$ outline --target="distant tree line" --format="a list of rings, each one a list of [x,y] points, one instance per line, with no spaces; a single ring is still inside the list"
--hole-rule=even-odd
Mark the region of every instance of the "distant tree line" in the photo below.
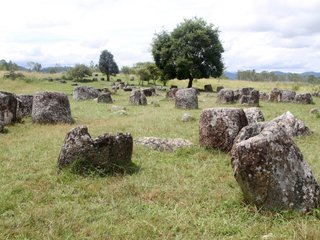
[[[276,81],[283,82],[305,82],[314,84],[315,83],[320,83],[320,78],[314,75],[310,74],[311,75],[306,75],[295,73],[270,72],[267,71],[257,72],[254,70],[248,70],[242,71],[238,70],[237,73],[237,78],[238,80],[259,81],[278,82]]]
[[[0,70],[5,71],[16,71],[20,69],[20,67],[15,63],[10,60],[8,63],[7,61],[3,59],[1,60],[0,61]]]

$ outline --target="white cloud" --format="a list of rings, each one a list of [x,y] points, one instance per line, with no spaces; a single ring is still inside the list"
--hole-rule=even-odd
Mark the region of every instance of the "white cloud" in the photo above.
[[[119,65],[130,65],[136,62],[153,60],[150,53],[150,45],[155,32],[160,32],[163,28],[170,31],[185,18],[190,18],[194,16],[201,17],[219,27],[222,41],[225,49],[224,60],[228,70],[234,71],[242,69],[270,70],[274,69],[296,71],[319,70],[320,60],[320,19],[318,15],[320,8],[320,1],[316,0],[301,1],[295,0],[271,0],[267,1],[245,0],[240,1],[236,0],[165,0],[161,1],[151,0],[76,0],[72,1],[56,0],[31,0],[27,1],[17,0],[12,0],[1,3],[0,28],[2,32],[0,36],[0,58],[19,62],[38,61],[43,65],[84,63],[88,63],[92,60],[97,62],[101,51],[107,49],[112,52]]]

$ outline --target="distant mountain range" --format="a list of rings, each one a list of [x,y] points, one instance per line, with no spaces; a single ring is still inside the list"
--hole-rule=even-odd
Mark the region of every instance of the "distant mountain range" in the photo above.
[[[299,73],[298,75],[305,77],[311,76],[312,75],[318,78],[320,78],[320,72],[305,72],[303,73]],[[238,73],[234,72],[225,71],[224,74],[227,78],[233,80],[237,79],[237,74]],[[276,75],[281,76],[291,74],[293,73],[286,72],[276,71],[272,71],[269,73],[274,73]]]

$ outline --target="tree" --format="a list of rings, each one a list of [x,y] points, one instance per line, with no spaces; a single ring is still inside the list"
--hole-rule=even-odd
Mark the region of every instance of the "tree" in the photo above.
[[[140,78],[140,80],[139,85],[141,82],[143,86],[143,81],[147,81],[149,85],[149,80],[153,80],[154,86],[156,81],[160,76],[160,72],[157,66],[152,62],[137,62],[132,69]]]
[[[128,66],[122,66],[121,71],[122,74],[129,75],[131,72],[131,68]]]
[[[40,72],[41,71],[42,65],[40,63],[34,62],[30,61],[32,62],[28,62],[27,65],[30,71]]]
[[[68,72],[68,74],[71,78],[75,78],[77,80],[81,80],[85,77],[90,76],[92,76],[92,72],[90,68],[83,64],[78,64],[74,66],[76,67],[71,68]]]
[[[170,33],[164,31],[156,35],[152,43],[152,53],[155,63],[162,73],[162,78],[167,79],[177,78],[180,79],[189,79],[188,87],[192,87],[193,79],[198,78],[218,77],[223,74],[224,66],[222,59],[223,47],[219,39],[219,31],[211,24],[207,24],[202,18],[193,18],[191,19],[186,19],[180,24]]]
[[[110,75],[115,75],[119,73],[119,69],[116,63],[113,58],[113,55],[107,50],[102,51],[102,52],[100,56],[99,63],[99,68],[101,72],[107,75],[107,81],[110,81]]]

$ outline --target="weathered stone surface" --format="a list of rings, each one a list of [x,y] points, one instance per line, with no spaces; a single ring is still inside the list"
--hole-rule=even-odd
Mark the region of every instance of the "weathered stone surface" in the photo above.
[[[287,112],[272,120],[270,121],[275,122],[280,126],[283,127],[286,132],[289,136],[293,137],[301,135],[308,135],[312,133],[309,128],[305,125],[305,123],[298,119],[294,117],[294,116],[291,112],[287,111]]]
[[[262,112],[261,112],[260,108],[256,107],[251,107],[253,108],[247,108],[243,109],[245,113],[249,125],[259,122],[261,122],[265,121],[265,119]]]
[[[122,89],[126,92],[130,92],[134,89],[132,87],[128,87],[128,86]]]
[[[108,92],[104,92],[106,93],[102,93],[97,99],[97,102],[100,103],[113,103],[113,101],[110,93]]]
[[[111,108],[111,111],[115,111],[126,110],[126,108],[122,106],[117,106],[113,105]]]
[[[147,88],[142,90],[145,96],[152,96],[156,94],[156,92],[155,88]]]
[[[6,125],[13,123],[19,122],[20,120],[19,116],[17,116],[17,107],[18,103],[15,95],[11,93],[7,92],[4,92],[0,91],[0,121],[1,121]]]
[[[200,145],[210,148],[216,148],[225,151],[230,151],[234,140],[240,131],[243,127],[248,125],[247,119],[243,109],[233,108],[228,109],[224,108],[211,108],[203,110],[200,116],[199,125],[199,139]]]
[[[204,91],[207,92],[213,92],[213,89],[211,84],[206,84],[208,85],[204,85]]]
[[[233,91],[234,96],[233,101],[236,101],[234,102],[239,101],[240,97],[241,99],[240,90],[238,89]]]
[[[269,99],[269,93],[261,92],[259,92],[259,100],[264,101],[268,101]]]
[[[272,89],[269,95],[269,101],[274,102],[281,102],[282,100],[282,90],[280,90],[276,88]]]
[[[129,99],[129,103],[132,105],[147,105],[147,99],[143,92],[140,90],[133,90],[130,95]]]
[[[259,106],[259,91],[255,90],[251,90],[253,91],[249,94],[251,95],[242,95],[240,98],[239,103],[243,105],[258,106]]]
[[[178,91],[178,88],[171,88],[168,92],[167,91],[166,98],[173,100],[175,99],[176,92]]]
[[[255,89],[251,87],[247,87],[245,88],[240,88],[239,91],[240,96],[247,95],[251,95],[251,92]]]
[[[295,91],[287,90],[282,90],[282,101],[285,102],[292,102],[294,100],[296,93]]]
[[[198,107],[198,103],[197,90],[193,88],[188,88],[184,89],[180,89],[176,92],[175,97],[175,106],[176,108],[189,109],[197,109]]]
[[[67,95],[63,93],[53,92],[37,92],[33,99],[32,116],[33,122],[38,123],[44,124],[67,123],[72,123],[75,121],[72,119],[70,105]]]
[[[218,94],[217,98],[217,102],[220,103],[233,103],[234,101],[234,94],[233,90],[225,89],[221,89]]]
[[[311,104],[313,101],[312,97],[310,93],[304,93],[302,94],[296,94],[294,100],[295,103],[307,104]]]
[[[182,122],[188,122],[196,120],[195,119],[193,116],[188,113],[184,113],[181,119]]]
[[[82,172],[89,170],[107,171],[114,167],[120,167],[125,166],[131,162],[133,146],[133,140],[131,135],[126,133],[118,133],[115,135],[103,134],[96,139],[92,139],[86,126],[79,126],[67,133],[58,159],[58,165],[59,169],[72,165],[77,168],[75,170]]]
[[[186,140],[179,138],[172,139],[168,138],[147,137],[146,137],[143,137],[136,140],[136,143],[152,149],[155,150],[163,151],[167,151],[171,152],[179,148],[193,146],[193,143],[187,140]]]
[[[73,93],[73,99],[77,101],[82,100],[87,100],[94,99],[98,97],[100,92],[99,91],[99,90],[92,87],[82,86],[77,86],[79,87],[75,87]]]
[[[315,108],[311,108],[313,109],[310,109],[310,113],[312,114],[316,114],[320,112],[320,110]]]
[[[216,91],[219,92],[220,92],[220,90],[224,89],[224,86],[217,86],[217,87]]]
[[[231,162],[234,171],[234,175],[243,193],[246,202],[255,204],[257,207],[271,210],[286,209],[300,209],[303,211],[308,211],[318,206],[319,202],[320,188],[308,165],[305,161],[299,149],[295,144],[290,136],[278,125],[274,122],[263,124],[254,124],[243,128],[240,132],[231,151],[232,158]]]
[[[0,120],[0,133],[4,133],[4,122]]]
[[[259,91],[256,90],[248,87],[249,88],[242,88],[238,90],[234,91],[234,99],[236,102],[239,98],[239,103],[243,105],[258,106],[259,106],[259,95],[260,97]]]
[[[25,95],[19,94],[21,95],[16,95],[17,101],[17,116],[20,118],[27,117],[25,116],[31,115],[32,111],[33,97],[33,95]]]

